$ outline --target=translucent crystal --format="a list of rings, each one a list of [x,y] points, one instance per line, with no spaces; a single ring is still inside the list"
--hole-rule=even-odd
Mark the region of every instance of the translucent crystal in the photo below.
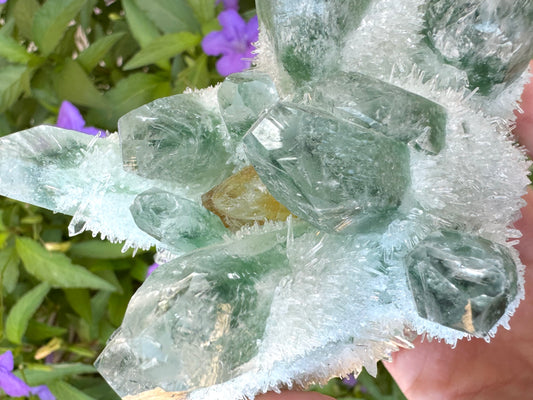
[[[467,332],[476,336],[484,336],[493,328],[517,294],[517,274],[516,265],[507,248],[482,238],[455,231],[440,231],[430,235],[416,246],[406,259],[409,282],[419,314],[423,317],[449,327]]]
[[[225,130],[216,103],[208,103],[195,93],[187,93],[157,100],[132,111],[119,119],[119,130],[125,167],[144,177],[165,180],[190,188],[195,192],[205,192],[228,176],[233,168],[227,162],[230,156],[226,151],[223,139]]]
[[[167,244],[176,252],[185,252],[220,241],[226,230],[220,220],[213,214],[195,202],[163,190],[153,188],[138,195],[130,207],[132,215],[138,227],[161,242]]]
[[[359,73],[348,73],[338,72],[319,81],[300,88],[298,98],[309,104],[324,109],[338,117],[347,119],[355,123],[365,125],[385,135],[407,143],[412,142],[417,147],[434,154],[439,153],[445,145],[446,125],[446,112],[444,108],[434,102],[390,84]]]
[[[267,74],[254,71],[245,71],[245,72],[233,74],[227,77],[220,86],[217,95],[221,113],[229,134],[233,141],[240,141],[244,135],[257,119],[262,112],[275,104],[278,100],[278,95],[274,84]]]
[[[495,85],[503,83],[507,85],[519,77],[526,68],[533,55],[533,0],[520,0],[516,1],[474,0],[466,2],[455,0],[428,0],[425,13],[426,33],[427,40],[432,49],[442,56],[443,61],[466,71],[471,89],[478,87],[481,93],[488,94]]]
[[[350,231],[376,228],[388,220],[401,203],[410,181],[409,153],[406,145],[360,125],[336,118],[315,109],[304,108],[291,104],[279,104],[268,112],[244,138],[247,154],[263,182],[273,196],[297,216],[327,231]]]
[[[202,196],[202,204],[209,210],[220,217],[225,226],[234,231],[239,230],[242,226],[249,225],[256,223],[261,224],[268,220],[273,221],[285,221],[290,214],[286,207],[279,203],[268,191],[266,187],[262,182],[253,167],[250,166],[243,169],[212,189]]]
[[[120,148],[117,136],[112,135],[104,139],[92,137],[82,133],[49,126],[40,126],[28,130],[19,132],[0,139],[0,194],[55,211],[75,216],[69,232],[73,235],[89,229],[95,234],[99,233],[113,241],[125,241],[129,244],[147,249],[159,243],[137,227],[128,209],[136,195],[146,190],[146,180],[123,170]],[[151,185],[157,185],[161,182],[152,181]]]
[[[169,391],[186,391],[216,384],[230,379],[244,372],[241,367],[256,355],[258,346],[262,337],[275,289],[283,275],[287,273],[288,261],[283,247],[286,239],[279,231],[258,235],[238,242],[208,247],[198,250],[159,267],[136,293],[130,303],[121,328],[112,338],[98,360],[97,367],[116,392],[122,395],[137,393],[159,387]]]
[[[259,18],[265,29],[267,35],[275,50],[277,60],[295,81],[300,82],[309,80],[339,68],[339,54],[346,34],[359,25],[371,0],[320,0],[300,2],[291,0],[257,0],[256,5]]]

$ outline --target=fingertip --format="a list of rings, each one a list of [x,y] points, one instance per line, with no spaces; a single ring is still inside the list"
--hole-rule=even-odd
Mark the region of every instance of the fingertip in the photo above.
[[[524,113],[517,113],[516,127],[514,132],[520,144],[522,144],[528,150],[529,154],[533,154],[533,78],[524,88],[521,98],[520,106]],[[530,64],[530,70],[533,71],[533,60]]]

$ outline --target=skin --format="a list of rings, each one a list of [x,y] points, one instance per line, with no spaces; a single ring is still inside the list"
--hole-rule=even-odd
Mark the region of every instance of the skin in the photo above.
[[[529,204],[522,209],[523,218],[514,225],[524,234],[517,246],[522,261],[526,267],[525,280],[526,297],[510,321],[511,331],[500,327],[496,336],[489,344],[482,339],[476,339],[459,341],[455,349],[444,343],[422,341],[419,337],[413,350],[403,350],[393,355],[393,361],[385,365],[409,400],[440,400],[444,399],[463,400],[522,400],[533,391],[533,214],[533,190],[523,197]],[[533,81],[524,90],[521,107],[525,112],[518,115],[515,133],[518,140],[533,156]],[[332,397],[312,393],[284,392],[280,394],[269,393],[257,397],[257,400],[326,400]]]

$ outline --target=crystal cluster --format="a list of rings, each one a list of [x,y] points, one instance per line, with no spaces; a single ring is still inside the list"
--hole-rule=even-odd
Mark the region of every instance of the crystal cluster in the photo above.
[[[87,229],[128,247],[147,248],[155,245],[168,262],[158,268],[132,298],[125,319],[96,363],[101,373],[121,396],[169,391],[189,400],[237,400],[292,384],[306,385],[366,368],[375,372],[375,363],[402,347],[409,347],[413,332],[454,343],[461,338],[475,336],[489,340],[509,319],[523,296],[523,268],[511,241],[520,235],[511,225],[520,217],[529,164],[524,154],[510,139],[513,112],[529,73],[525,69],[533,53],[532,30],[533,1],[478,1],[465,3],[441,0],[256,0],[261,29],[258,61],[255,69],[227,77],[219,86],[154,101],[120,118],[118,134],[98,139],[53,127],[38,127],[0,139],[0,189],[3,194],[74,216],[70,229],[72,235]]]

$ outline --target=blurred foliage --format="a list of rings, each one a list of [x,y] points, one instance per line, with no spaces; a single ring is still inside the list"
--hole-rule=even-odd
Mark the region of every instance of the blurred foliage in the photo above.
[[[41,124],[54,124],[61,101],[68,100],[80,108],[90,126],[116,131],[119,116],[159,97],[180,93],[187,87],[204,88],[221,80],[214,67],[215,59],[202,53],[200,43],[205,34],[221,28],[216,18],[222,7],[211,0],[10,0],[0,5],[0,136]],[[129,299],[144,279],[148,267],[153,261],[151,252],[139,254],[132,258],[132,252],[121,253],[122,245],[99,240],[86,233],[72,238],[67,237],[69,217],[0,197],[0,355],[10,349],[15,357],[16,374],[32,386],[46,384],[59,400],[119,399],[96,373],[92,364],[113,331],[120,325]],[[404,399],[385,369],[381,367],[377,381],[363,372],[355,388],[349,388],[339,380],[333,380],[319,391],[339,398]],[[254,14],[254,0],[240,0],[240,11],[248,17]]]

